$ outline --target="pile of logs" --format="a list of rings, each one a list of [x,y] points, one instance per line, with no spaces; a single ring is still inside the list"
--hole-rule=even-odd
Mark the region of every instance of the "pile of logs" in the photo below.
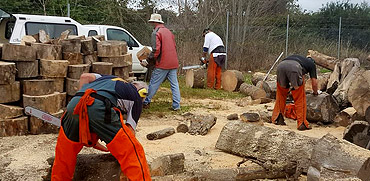
[[[104,41],[104,36],[99,35],[92,37],[77,36],[71,35],[69,30],[64,31],[58,39],[50,39],[48,35],[42,29],[38,34],[30,36],[28,35],[23,37],[21,45],[7,44],[0,45],[1,52],[0,71],[0,137],[5,136],[23,135],[28,134],[57,133],[58,129],[54,126],[44,122],[34,117],[28,117],[23,114],[23,107],[30,106],[49,113],[60,118],[68,102],[72,98],[79,88],[79,78],[83,73],[92,72],[103,74],[113,74],[127,80],[135,79],[131,76],[132,59],[131,54],[127,53],[127,47],[126,42],[114,41]]]

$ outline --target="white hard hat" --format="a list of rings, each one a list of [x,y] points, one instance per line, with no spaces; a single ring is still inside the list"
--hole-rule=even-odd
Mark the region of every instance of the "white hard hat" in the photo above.
[[[151,18],[150,18],[149,22],[152,22],[164,24],[164,21],[163,23],[162,18],[160,14],[159,14],[153,13],[155,14],[151,14]]]

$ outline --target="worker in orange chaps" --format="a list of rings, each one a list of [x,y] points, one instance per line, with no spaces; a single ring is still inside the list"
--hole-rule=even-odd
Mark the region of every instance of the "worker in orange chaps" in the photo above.
[[[303,75],[309,73],[312,82],[313,94],[318,95],[317,77],[315,61],[311,58],[308,58],[297,55],[293,55],[286,58],[278,65],[277,70],[277,85],[276,100],[272,116],[272,123],[279,125],[285,125],[283,114],[286,117],[293,118],[297,118],[297,130],[306,130],[311,129],[308,122],[306,118],[307,110],[304,78]],[[288,107],[290,111],[286,113],[286,99],[290,89],[292,86],[291,92],[293,97],[294,103],[294,108],[292,111],[292,105],[289,105]]]
[[[86,73],[80,77],[80,89],[67,105],[67,109],[61,120],[61,127],[57,141],[55,152],[55,159],[52,169],[51,180],[58,181],[72,180],[74,174],[77,157],[77,155],[84,146],[93,147],[102,151],[110,152],[118,161],[121,167],[122,172],[131,180],[140,181],[144,180],[150,181],[151,179],[143,148],[135,137],[135,129],[142,110],[142,102],[147,93],[147,85],[143,82],[138,82],[128,83],[121,79],[114,76],[103,76],[98,74]],[[106,147],[99,143],[98,138],[107,143]],[[123,112],[127,117],[124,121]]]

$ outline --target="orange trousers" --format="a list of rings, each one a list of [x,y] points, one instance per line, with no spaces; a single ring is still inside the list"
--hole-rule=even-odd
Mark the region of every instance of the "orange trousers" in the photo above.
[[[294,102],[294,109],[296,114],[297,122],[297,129],[301,124],[305,124],[306,127],[309,127],[309,123],[306,119],[307,109],[306,97],[304,85],[305,85],[304,80],[303,83],[298,89],[290,91],[292,92],[292,94]],[[289,90],[288,88],[284,88],[279,85],[279,83],[277,83],[276,101],[275,104],[272,116],[272,121],[274,124],[279,115],[280,114],[284,115],[286,106],[286,100]]]
[[[215,62],[214,59],[213,54],[211,54],[209,60],[207,75],[207,87],[210,88],[215,88],[217,90],[221,89],[221,73],[222,67],[218,66]]]

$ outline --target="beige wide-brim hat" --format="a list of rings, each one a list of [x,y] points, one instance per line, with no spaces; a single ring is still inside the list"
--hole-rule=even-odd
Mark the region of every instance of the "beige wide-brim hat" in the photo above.
[[[163,23],[162,18],[160,14],[151,14],[151,17],[149,21],[147,22],[152,23],[150,22],[160,23],[164,24],[164,21]]]

